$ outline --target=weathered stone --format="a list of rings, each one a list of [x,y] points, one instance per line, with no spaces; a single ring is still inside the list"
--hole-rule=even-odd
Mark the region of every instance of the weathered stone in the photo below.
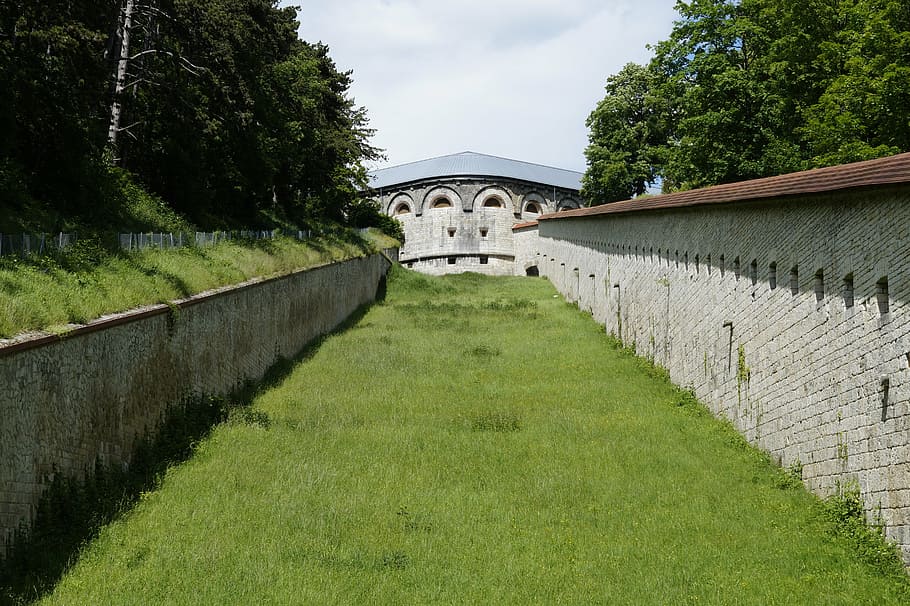
[[[0,348],[0,523],[0,555],[19,523],[29,523],[42,494],[55,474],[79,478],[99,460],[106,465],[126,465],[137,438],[155,429],[168,407],[191,395],[225,395],[245,381],[258,379],[281,357],[292,357],[313,339],[334,329],[360,306],[373,300],[389,262],[376,255],[303,271],[284,277],[245,285],[140,312],[129,313],[79,329],[64,338],[44,338]]]
[[[674,383],[691,389],[718,415],[728,418],[753,443],[767,451],[785,467],[801,463],[807,485],[822,496],[842,486],[858,485],[870,517],[880,513],[888,537],[900,543],[906,560],[910,565],[910,543],[905,530],[910,522],[910,504],[905,496],[910,484],[910,312],[910,260],[907,227],[910,222],[910,188],[892,186],[776,200],[548,220],[515,232],[516,265],[535,263],[565,297],[587,310],[612,333],[668,370]],[[882,312],[880,286],[886,276],[888,312]]]

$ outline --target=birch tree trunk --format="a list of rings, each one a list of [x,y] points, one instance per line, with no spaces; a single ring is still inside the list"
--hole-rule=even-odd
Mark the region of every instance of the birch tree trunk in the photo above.
[[[124,91],[126,87],[126,83],[130,53],[130,36],[135,0],[126,0],[123,10],[118,36],[120,49],[116,69],[116,78],[113,99],[111,107],[108,137],[108,146],[113,153],[115,163],[118,158],[117,136],[120,130],[120,124],[122,112],[122,100]]]

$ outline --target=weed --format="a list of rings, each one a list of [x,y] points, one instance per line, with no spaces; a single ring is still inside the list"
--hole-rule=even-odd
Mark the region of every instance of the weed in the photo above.
[[[244,406],[232,408],[228,415],[228,422],[237,425],[244,425],[264,429],[269,429],[271,425],[271,420],[268,414],[263,411]]]
[[[472,415],[469,419],[472,431],[507,432],[514,432],[521,430],[521,421],[519,416],[515,412],[509,411],[486,411]]]
[[[502,351],[494,347],[486,345],[479,345],[470,349],[470,354],[480,358],[490,358],[502,355]]]
[[[858,487],[851,484],[837,486],[837,491],[823,502],[822,511],[833,532],[849,541],[864,562],[879,573],[900,580],[906,587],[910,587],[910,582],[900,561],[897,546],[885,540],[880,526],[869,525],[866,521],[861,494]]]
[[[399,551],[394,551],[383,554],[380,562],[382,568],[394,570],[403,570],[407,568],[410,563],[410,558],[406,553]]]

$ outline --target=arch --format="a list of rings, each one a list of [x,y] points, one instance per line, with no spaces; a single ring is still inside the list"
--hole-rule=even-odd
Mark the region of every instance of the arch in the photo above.
[[[445,186],[441,186],[432,189],[425,194],[422,204],[422,211],[431,211],[435,210],[442,211],[448,211],[463,210],[463,206],[461,198],[457,192],[453,189]]]
[[[493,186],[482,189],[475,197],[472,206],[474,210],[496,211],[503,210],[513,212],[514,208],[511,195],[501,187]]]
[[[539,274],[539,269],[537,265],[533,265],[526,267],[525,271],[527,277],[539,277],[540,273]]]
[[[386,214],[390,216],[395,216],[399,214],[408,214],[397,212],[405,205],[409,210],[409,212],[414,212],[415,206],[413,198],[407,193],[402,192],[392,196],[386,208]]]
[[[530,192],[522,197],[521,212],[521,219],[532,220],[549,211],[549,207],[544,197],[536,192]]]
[[[581,207],[580,203],[573,198],[567,197],[562,199],[561,199],[557,205],[557,212],[565,211],[568,210],[577,209]]]

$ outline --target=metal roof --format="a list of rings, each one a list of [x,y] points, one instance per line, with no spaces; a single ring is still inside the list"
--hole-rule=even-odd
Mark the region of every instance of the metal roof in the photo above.
[[[781,199],[799,196],[872,187],[891,186],[910,183],[910,152],[889,157],[728,184],[655,196],[645,197],[541,216],[538,220],[547,220],[686,207],[710,204],[721,204],[772,199]]]
[[[374,189],[385,188],[432,178],[464,176],[502,177],[578,191],[581,187],[582,173],[578,172],[477,153],[468,151],[414,162],[372,171],[369,175],[369,188]]]

